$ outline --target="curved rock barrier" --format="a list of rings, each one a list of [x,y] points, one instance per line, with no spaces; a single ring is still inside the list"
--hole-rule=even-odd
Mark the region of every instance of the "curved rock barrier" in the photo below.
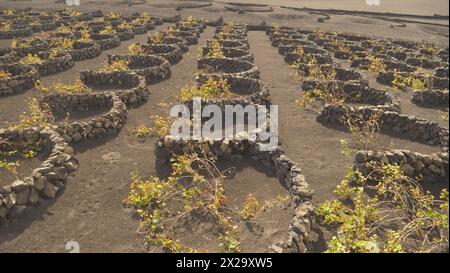
[[[390,61],[382,59],[382,61],[385,66],[388,73],[393,73],[394,69],[395,70],[402,72],[410,72],[408,73],[414,72],[418,69],[405,63],[400,62]],[[368,70],[368,66],[369,68],[371,61],[367,58],[363,57],[361,58],[356,58],[352,60],[351,67],[359,68],[361,69]]]
[[[305,40],[305,36],[301,34],[294,32],[296,33],[276,33],[272,34],[269,36],[269,40],[273,43],[276,40]]]
[[[16,53],[16,52],[9,48],[0,48],[0,64],[10,64],[19,61],[20,58],[19,57]]]
[[[325,64],[329,64],[332,63],[332,59],[330,55],[328,54],[319,54],[311,53],[310,56],[316,59],[317,63],[321,65]],[[293,53],[286,53],[284,56],[284,61],[288,64],[293,64],[297,62],[301,59],[301,56],[297,53],[291,52]]]
[[[305,46],[300,44],[298,45],[282,45],[278,46],[279,54],[285,56],[289,54],[295,54],[295,50],[297,50],[301,45],[301,47],[306,54],[314,54],[321,55],[326,56],[324,55],[329,55],[328,51],[322,49],[309,46]]]
[[[19,216],[23,213],[30,207],[36,206],[42,198],[47,199],[53,199],[65,186],[69,174],[77,170],[79,166],[78,160],[75,157],[72,149],[56,131],[52,129],[31,128],[23,130],[5,129],[0,129],[0,139],[6,140],[9,144],[13,145],[16,150],[22,150],[34,143],[43,143],[50,152],[48,158],[43,162],[39,168],[33,170],[30,175],[19,180],[14,181],[11,185],[0,188],[0,222],[12,218]],[[7,153],[12,146],[1,144],[0,150]]]
[[[135,35],[133,31],[128,29],[117,29],[116,34],[118,38],[119,36],[120,41],[125,41],[129,40],[134,39]]]
[[[414,90],[413,92],[412,101],[418,104],[426,106],[433,106],[448,107],[449,103],[449,91],[447,90]]]
[[[128,105],[135,106],[142,104],[148,100],[149,92],[146,81],[144,77],[131,72],[122,72],[118,71],[114,72],[101,72],[89,70],[80,71],[80,78],[83,83],[94,89],[98,89],[101,91],[108,91],[117,94],[122,101]]]
[[[341,81],[337,80],[333,81],[320,82],[313,80],[304,80],[301,84],[303,91],[311,91],[325,85],[329,88],[332,88],[334,92],[341,92],[344,100],[347,103],[360,103],[367,104],[375,106],[380,109],[391,111],[400,112],[400,101],[393,95],[386,91],[379,90],[369,87],[367,83],[352,80],[346,81]]]
[[[189,46],[198,44],[198,36],[194,33],[187,31],[176,31],[173,35],[182,39],[186,40]]]
[[[185,53],[189,51],[189,42],[184,39],[180,37],[164,37],[161,42],[164,44],[177,46],[181,49],[183,53]]]
[[[236,40],[246,42],[247,40],[247,33],[232,34],[228,34],[220,33],[214,35],[213,39],[220,40]]]
[[[421,75],[414,76],[424,82],[428,82],[429,84],[431,89],[446,90],[450,89],[449,88],[449,82],[448,78],[442,78],[433,76]],[[384,85],[393,86],[393,82],[395,78],[395,73],[392,71],[385,71],[387,72],[382,72],[378,73],[376,80],[379,83]],[[406,78],[411,75],[407,72],[396,72],[399,73],[402,78]]]
[[[35,24],[31,25],[32,30],[36,33],[37,32],[43,32],[55,30],[58,27],[56,23],[54,22],[42,22],[38,24]]]
[[[89,121],[83,122],[68,122],[64,121],[57,124],[57,130],[67,142],[78,142],[84,140],[91,140],[104,137],[109,134],[113,134],[118,133],[125,123],[127,119],[127,109],[125,103],[115,94],[111,92],[98,92],[100,93],[86,94],[57,93],[45,95],[40,101],[41,106],[49,107],[53,114],[64,114],[71,111],[89,111],[90,109],[106,107],[110,109],[107,113],[92,117]]]
[[[213,76],[219,76],[228,77],[233,76],[254,78],[259,80],[260,74],[258,68],[254,67],[252,63],[247,61],[228,58],[203,58],[198,60],[198,69],[203,71],[202,75],[203,74]]]
[[[159,82],[170,78],[171,74],[170,66],[171,66],[169,61],[163,57],[158,56],[154,55],[108,55],[108,62],[111,63],[117,60],[124,60],[128,62],[128,67],[134,72],[145,77],[147,84],[154,84]]]
[[[246,50],[239,49],[233,48],[222,48],[221,50],[225,58],[236,59],[243,60],[249,62],[254,62],[254,56]],[[203,47],[203,56],[209,55],[212,49],[208,47]]]
[[[102,51],[101,47],[96,43],[92,42],[85,42],[75,41],[73,45],[73,49],[68,51],[74,61],[78,61],[96,58],[100,55],[101,55]]]
[[[216,80],[222,79],[226,80],[230,90],[235,95],[229,98],[207,99],[202,99],[202,104],[207,105],[218,105],[223,111],[226,105],[240,105],[244,106],[251,105],[270,105],[270,91],[264,82],[258,79],[238,76],[209,76],[207,77],[197,76],[197,85],[202,85],[208,78],[212,78]],[[192,112],[192,100],[188,100],[183,102]]]
[[[71,39],[80,39],[81,37],[81,33],[79,29],[78,29],[74,31],[61,32],[63,31],[56,32],[52,32],[54,33],[50,34],[56,37],[59,37]],[[81,27],[80,29],[82,29]]]
[[[148,32],[149,28],[148,24],[146,25],[138,25],[134,24],[132,28],[132,32],[136,35],[140,35],[145,34]],[[152,24],[153,28],[150,27],[150,29],[153,29],[154,29],[154,24],[153,26]]]
[[[18,46],[13,48],[13,49],[17,54],[21,58],[26,56],[29,54],[37,54],[42,51],[46,51],[50,49],[50,45],[47,41],[40,39],[34,39],[29,41],[28,40],[25,45],[23,40],[18,40],[17,42]]]
[[[106,50],[118,47],[121,43],[120,39],[116,35],[102,34],[91,34],[91,38],[99,45],[102,50]]]
[[[319,122],[345,125],[345,119],[354,116],[360,117],[364,120],[368,119],[375,114],[380,114],[380,128],[382,132],[399,134],[411,140],[429,145],[440,147],[444,152],[448,152],[449,136],[449,130],[439,126],[437,122],[430,121],[392,111],[385,111],[376,107],[352,107],[341,105],[325,105],[317,118]]]
[[[306,40],[299,39],[285,38],[273,38],[271,44],[273,47],[290,46],[296,46],[294,47],[305,46],[310,47],[314,46],[314,43],[310,41]]]
[[[182,58],[183,56],[183,52],[178,46],[166,44],[143,44],[141,45],[145,54],[154,54],[162,57],[169,61],[171,65],[178,63]]]
[[[34,33],[31,27],[24,27],[26,28],[21,28],[8,30],[4,31],[0,31],[0,39],[11,39],[21,37],[28,37],[32,35]]]
[[[41,63],[31,65],[37,68],[41,76],[45,76],[55,74],[69,69],[74,66],[74,62],[71,55],[67,52],[62,51],[57,53],[57,56],[49,56],[50,52],[41,52],[37,55],[45,61]]]
[[[447,78],[448,80],[449,76],[449,66],[447,65],[448,66],[439,67],[435,69],[435,76],[441,78]]]
[[[428,59],[426,59],[426,56],[417,56],[413,57],[409,57],[405,59],[405,63],[412,66],[416,67],[420,67],[426,69],[434,69],[441,66],[442,63],[439,61],[435,61]]]
[[[207,47],[211,47],[212,45],[212,43],[219,43],[222,48],[231,48],[245,50],[249,51],[249,45],[247,41],[226,40],[208,40],[207,43]]]
[[[224,160],[228,160],[236,156],[241,157],[246,156],[267,167],[272,169],[282,186],[286,188],[292,196],[295,212],[290,224],[288,233],[285,240],[275,243],[267,252],[307,252],[309,246],[308,239],[316,222],[312,198],[313,192],[306,181],[302,171],[297,164],[284,155],[284,153],[280,147],[275,148],[271,151],[260,151],[258,142],[246,140],[236,141],[220,140],[202,141],[176,141],[170,136],[164,137],[166,138],[157,140],[155,153],[160,160],[167,162],[173,154],[177,155],[181,154],[189,147],[202,147],[220,159]]]
[[[448,181],[449,173],[449,158],[448,153],[442,153],[427,155],[406,150],[392,150],[383,152],[367,151],[357,151],[354,167],[359,170],[365,175],[367,175],[372,171],[370,167],[366,166],[368,162],[377,162],[383,164],[394,164],[399,165],[402,171],[411,178],[422,177],[425,183],[429,182],[433,183],[437,182]]]
[[[200,37],[200,33],[204,31],[204,29],[200,27],[184,26],[185,25],[176,24],[175,26],[179,31],[188,32],[194,35],[198,38]]]
[[[13,75],[7,78],[0,79],[0,96],[4,95],[8,95],[25,91],[34,87],[35,81],[39,79],[39,72],[35,67],[16,63],[17,64],[0,64],[0,70],[5,71]]]

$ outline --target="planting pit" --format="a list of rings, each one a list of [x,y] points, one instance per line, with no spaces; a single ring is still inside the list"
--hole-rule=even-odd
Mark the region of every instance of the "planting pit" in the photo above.
[[[248,77],[258,79],[259,77],[259,72],[257,68],[251,63],[247,61],[228,58],[203,58],[198,60],[198,64],[197,69],[202,70],[202,74],[209,76],[220,76],[229,77],[233,76]]]
[[[79,164],[77,159],[73,155],[73,151],[67,144],[61,136],[52,129],[33,128],[21,130],[9,129],[0,129],[0,137],[1,141],[0,152],[9,152],[13,150],[20,152],[26,152],[40,147],[42,151],[37,154],[40,158],[28,162],[23,165],[23,171],[29,171],[26,175],[19,180],[12,180],[9,185],[5,185],[3,178],[0,186],[0,222],[21,216],[30,206],[36,206],[41,198],[55,198],[58,192],[64,188],[68,175],[78,169]]]
[[[145,77],[139,75],[131,72],[122,72],[118,71],[114,72],[101,72],[89,70],[80,71],[80,79],[84,84],[93,89],[94,92],[99,92],[110,91],[118,95],[121,100],[128,105],[135,106],[139,105],[147,101],[149,94]]]
[[[49,75],[56,74],[69,69],[74,66],[74,62],[72,58],[72,55],[67,52],[63,51],[58,52],[56,56],[50,56],[50,51],[41,52],[36,55],[44,61],[42,63],[30,64],[36,67],[38,71],[41,76],[45,76]]]
[[[0,48],[0,64],[10,64],[18,61],[19,59],[19,58],[16,53],[12,49],[8,48]]]
[[[171,65],[173,65],[177,63],[181,60],[183,56],[183,52],[178,46],[166,44],[143,44],[141,45],[145,54],[152,54],[163,57],[164,58],[169,61]]]
[[[101,48],[97,43],[89,42],[85,42],[75,41],[73,45],[73,49],[68,51],[71,55],[73,60],[75,61],[79,61],[96,58],[97,57],[102,53],[102,49]]]
[[[90,35],[90,37],[99,45],[102,50],[106,50],[118,47],[121,43],[120,39],[116,35],[102,34],[97,34],[95,33]]]
[[[279,184],[270,184],[271,193],[289,193],[293,212],[283,212],[271,219],[278,221],[278,229],[267,226],[263,229],[270,232],[259,236],[269,236],[272,244],[268,249],[258,251],[274,252],[293,251],[306,251],[306,247],[309,243],[309,234],[315,227],[315,221],[311,200],[313,192],[306,182],[301,169],[292,161],[284,155],[280,147],[276,147],[270,152],[258,150],[261,144],[245,140],[241,141],[215,140],[207,142],[177,141],[169,135],[157,142],[156,156],[165,163],[173,154],[177,155],[183,153],[186,149],[196,151],[201,147],[207,153],[218,157],[219,166],[233,166],[237,160],[250,159],[250,163],[244,163],[240,166],[245,166],[240,173],[245,174],[250,166],[258,170],[266,170],[259,174],[277,178]],[[264,192],[269,192],[259,186],[261,181],[255,181],[251,182],[243,177],[235,181],[240,184],[246,184],[245,189],[239,191],[233,186],[234,195],[228,202],[232,205],[237,204],[243,195],[253,188],[258,196],[264,196]],[[251,233],[242,226],[240,227],[246,239],[254,241],[254,230],[248,224],[246,228],[252,230]],[[268,241],[256,247],[268,247]],[[283,227],[279,225],[284,222],[289,225]],[[289,214],[292,217],[290,221],[286,221]],[[253,169],[251,173],[255,175]],[[263,181],[267,181],[267,176]],[[255,225],[253,228],[259,229]],[[254,250],[249,247],[249,251]]]
[[[170,64],[165,58],[154,55],[108,55],[108,63],[110,64],[115,61],[120,60],[125,60],[128,64],[128,68],[132,71],[136,73],[145,77],[148,84],[154,84],[159,82],[165,80],[169,79],[171,75]]]
[[[225,202],[227,206],[236,211],[241,211],[249,193],[251,193],[262,205],[266,202],[276,202],[278,197],[279,199],[289,197],[289,192],[280,184],[275,175],[260,165],[256,164],[251,158],[242,158],[233,162],[221,161],[217,164],[221,172],[229,169],[233,169],[233,174],[224,182],[225,194],[228,198]],[[292,204],[289,201],[285,202],[281,202],[262,212],[254,218],[250,220],[237,220],[238,232],[238,240],[240,241],[242,252],[246,253],[257,252],[269,252],[272,245],[284,239],[289,230],[289,226],[294,213]],[[218,235],[223,232],[215,219],[206,215],[201,215],[197,213],[192,213],[177,223],[174,229],[174,236],[179,239],[184,245],[192,247],[200,251],[219,252],[224,250],[218,244]],[[230,213],[230,217],[236,218],[236,215]]]
[[[41,107],[49,108],[55,116],[64,117],[68,113],[85,121],[64,122],[64,120],[57,123],[57,130],[64,138],[68,142],[78,142],[84,140],[91,140],[104,137],[110,134],[114,134],[118,133],[125,123],[127,118],[127,111],[126,106],[116,94],[109,92],[101,92],[103,93],[83,94],[57,93],[44,96],[40,102]]]
[[[11,76],[1,79],[0,80],[0,96],[5,95],[10,95],[15,93],[19,93],[25,91],[34,87],[34,82],[39,79],[39,73],[37,69],[32,66],[19,64],[0,64],[0,69],[10,74]]]

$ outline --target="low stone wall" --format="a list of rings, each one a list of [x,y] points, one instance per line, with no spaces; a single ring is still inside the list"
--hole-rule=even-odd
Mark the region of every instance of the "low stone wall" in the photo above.
[[[74,47],[73,49],[68,51],[74,61],[78,61],[96,58],[100,55],[101,55],[102,51],[100,47],[97,43],[89,42],[83,42],[77,41],[74,43]]]
[[[332,72],[333,70],[336,74],[335,79],[341,81],[354,81],[367,82],[362,75],[362,74],[357,71],[349,69],[341,68],[331,64],[324,64],[319,67],[321,71],[328,74]],[[298,68],[299,72],[301,72],[303,76],[308,77],[310,76],[310,71],[312,67],[310,64],[304,63],[300,63]]]
[[[424,105],[427,106],[435,106],[448,107],[449,103],[449,91],[447,90],[414,90],[413,92],[412,101],[418,104]]]
[[[306,39],[305,38],[305,36],[301,34],[294,32],[296,33],[274,33],[269,35],[269,39],[272,43],[274,40],[285,39],[302,40]]]
[[[128,105],[133,106],[139,105],[147,101],[150,93],[147,87],[146,81],[144,77],[132,72],[122,72],[118,71],[114,72],[101,72],[89,70],[84,70],[80,72],[80,78],[84,84],[92,88],[100,88],[100,90],[104,91],[106,86],[113,86],[113,88],[107,90],[118,95],[121,100]]]
[[[395,70],[402,72],[407,72],[411,73],[416,71],[417,69],[418,68],[408,65],[408,64],[397,61],[389,61],[382,58],[383,62],[386,66],[387,73],[391,73]],[[351,67],[355,67],[367,70],[370,64],[370,60],[366,58],[356,58],[352,60]]]
[[[120,46],[121,42],[119,38],[115,35],[109,35],[95,34],[91,34],[91,38],[99,45],[102,50],[106,50],[114,48]]]
[[[330,55],[314,54],[309,54],[317,60],[318,64],[322,65],[323,64],[328,64],[332,63],[332,60]],[[288,64],[292,64],[296,62],[300,59],[300,55],[296,53],[286,53],[286,54],[284,57],[284,61]]]
[[[386,51],[386,55],[393,57],[401,61],[405,61],[407,59],[408,55],[408,53],[403,51],[400,51],[392,49],[393,50],[388,50]]]
[[[109,22],[103,21],[92,21],[94,22],[89,22],[87,23],[87,27],[91,28],[91,30],[98,30],[98,31],[105,28],[106,26],[110,25]]]
[[[302,46],[303,51],[307,54],[317,54],[325,56],[325,55],[329,55],[328,51],[319,48],[308,46]],[[281,45],[278,47],[279,53],[279,54],[285,56],[290,53],[296,54],[293,52],[300,46],[298,45]]]
[[[32,35],[34,33],[31,27],[25,27],[27,28],[13,29],[5,31],[0,31],[0,39],[12,39],[20,37],[28,37]]]
[[[0,64],[9,64],[17,62],[20,59],[16,52],[9,48],[0,48]]]
[[[449,76],[449,69],[448,65],[446,66],[439,67],[435,69],[435,76],[441,78],[447,78],[448,80]]]
[[[132,28],[132,32],[136,35],[140,35],[145,34],[147,33],[149,29],[148,24],[146,25],[138,25],[134,24]],[[154,26],[153,27],[154,29]]]
[[[205,71],[201,74],[212,75],[216,75],[228,77],[231,76],[248,77],[252,78],[259,79],[260,73],[258,69],[254,67],[252,63],[246,61],[228,58],[203,58],[198,60],[198,64],[197,69]]]
[[[24,65],[16,63],[17,64],[0,64],[0,70],[4,70],[12,74],[12,76],[4,79],[0,79],[0,96],[23,92],[24,91],[33,88],[35,81],[39,79],[39,73],[37,69],[32,66]]]
[[[111,92],[100,92],[91,94],[81,94],[61,93],[49,94],[43,97],[40,101],[42,107],[49,107],[53,113],[66,113],[69,111],[87,111],[96,107],[110,107],[109,112],[94,117],[86,122],[59,122],[57,130],[67,142],[78,142],[84,140],[92,140],[97,138],[101,138],[109,134],[113,134],[118,133],[125,123],[127,119],[127,108],[119,96]]]
[[[243,24],[237,25],[233,25],[231,29],[230,30],[229,25],[225,24],[219,24],[215,29],[215,34],[217,34],[225,31],[225,30],[230,34],[236,34],[240,35],[247,36],[248,32],[248,29],[246,25],[241,25]]]
[[[31,45],[29,46],[13,48],[13,49],[17,54],[20,58],[27,56],[29,54],[37,54],[42,51],[46,51],[50,49],[50,45],[47,41],[39,39],[34,39],[30,41]],[[20,43],[20,41],[17,42]]]
[[[222,34],[222,32],[219,36],[219,34],[215,34],[213,38],[213,39],[220,40],[220,39],[227,40],[248,41],[247,40],[247,34],[242,33],[236,34]]]
[[[174,36],[186,40],[190,46],[198,44],[198,37],[194,34],[190,32],[186,31],[175,31]]]
[[[383,152],[367,151],[357,151],[354,167],[366,175],[370,174],[373,170],[367,166],[366,166],[368,162],[377,162],[383,164],[395,164],[399,165],[402,171],[409,177],[413,178],[422,177],[424,182],[429,182],[448,181],[449,173],[449,158],[448,153],[443,153],[428,155],[413,152],[406,150],[394,150]]]
[[[212,99],[202,99],[202,105],[209,105],[207,104],[217,105],[224,110],[226,105],[240,105],[244,106],[249,105],[270,105],[270,92],[265,83],[258,79],[244,77],[234,76],[213,76],[213,78],[217,79],[221,78],[226,80],[229,86],[231,91],[235,96],[230,98]],[[197,85],[201,85],[206,81],[208,77],[197,76]],[[187,106],[188,106],[192,114],[192,100],[182,102]]]
[[[272,38],[271,44],[273,47],[288,46],[293,46],[297,47],[302,46],[307,46],[311,47],[315,45],[313,42],[306,40],[299,39],[285,38],[274,38],[273,40]]]
[[[179,47],[183,53],[185,53],[189,51],[189,44],[185,39],[178,37],[164,37],[162,40],[162,44],[173,45]]]
[[[379,90],[369,87],[367,83],[358,81],[329,81],[324,84],[339,91],[342,92],[344,101],[347,103],[359,103],[372,105],[385,110],[391,111],[400,112],[400,101],[393,95],[386,91]],[[318,83],[320,82],[313,80],[305,80],[301,82],[303,91],[313,90],[325,83]]]
[[[41,76],[45,76],[55,74],[69,69],[74,66],[74,62],[71,55],[67,52],[59,52],[57,56],[52,58],[49,57],[49,52],[41,52],[37,55],[45,61],[41,64],[33,64],[31,65],[37,68]]]
[[[182,51],[178,46],[166,44],[143,44],[141,45],[145,54],[154,54],[154,55],[162,57],[169,61],[170,64],[173,65],[177,63],[181,60],[183,56],[183,52]]]
[[[170,135],[157,141],[155,153],[158,159],[167,162],[173,154],[177,155],[181,154],[189,147],[199,147],[200,145],[210,154],[217,156],[219,159],[228,160],[232,158],[247,156],[269,168],[271,168],[282,185],[290,192],[295,208],[295,213],[289,228],[289,233],[286,240],[277,243],[272,246],[270,251],[277,252],[307,252],[307,239],[315,222],[314,207],[311,201],[313,193],[305,179],[302,171],[297,164],[284,155],[280,147],[276,148],[271,151],[260,151],[258,143],[246,140],[238,141],[219,140],[202,142],[182,141],[175,141]]]
[[[61,37],[71,39],[79,39],[81,38],[81,34],[80,29],[82,29],[83,28],[79,28],[74,31],[62,32],[53,32],[52,35],[56,37]]]
[[[416,67],[418,67],[426,69],[434,69],[441,66],[442,63],[438,61],[435,61],[428,59],[417,57],[408,57],[405,61],[406,64]]]
[[[194,35],[198,38],[200,37],[200,32],[201,34],[204,30],[203,28],[190,26],[185,26],[180,24],[176,24],[175,27],[177,29],[180,31],[183,31],[188,32]]]
[[[197,26],[186,26],[178,24],[175,24],[175,28],[179,31],[186,32],[190,33],[198,38],[200,37],[200,34],[205,30]]]
[[[117,30],[116,34],[118,38],[119,36],[120,41],[125,41],[134,39],[135,35],[133,31],[132,30],[124,29],[117,29]]]
[[[152,17],[154,16],[150,17],[150,20],[157,26],[163,25],[165,21],[164,19],[157,17]]]
[[[254,63],[254,56],[246,50],[231,48],[223,48],[222,51],[223,55],[227,58],[236,59],[242,60]],[[210,53],[211,49],[212,48],[207,47],[203,47],[202,52],[204,57]]]
[[[380,114],[381,128],[382,132],[399,134],[410,139],[411,140],[434,146],[440,147],[444,152],[448,152],[449,134],[449,130],[444,128],[440,127],[438,123],[402,114],[392,111],[385,111],[376,107],[352,107],[341,105],[325,105],[318,117],[318,121],[325,123],[339,124],[343,125],[343,118],[357,115],[363,119],[367,119],[374,114]]]
[[[31,26],[32,29],[34,33],[38,32],[43,32],[55,30],[58,27],[56,23],[52,22],[43,22],[43,23],[32,25]]]
[[[249,50],[249,46],[248,42],[233,40],[207,40],[207,47],[211,47],[213,42],[217,42],[220,44],[222,48],[231,48],[244,50],[248,51]]]
[[[154,84],[159,82],[170,78],[171,74],[171,69],[170,71],[171,64],[165,58],[154,55],[108,55],[108,62],[110,63],[116,60],[125,60],[129,62],[128,67],[133,71],[140,75],[144,76],[148,84]]]
[[[426,82],[430,81],[430,87],[433,89],[447,89],[448,91],[449,86],[449,82],[448,78],[441,78],[433,76],[429,77],[423,76],[418,76],[422,81]],[[395,78],[394,73],[395,72],[389,71],[385,72],[382,72],[378,73],[376,80],[377,82],[385,85],[392,86],[392,82]],[[410,73],[404,72],[399,72],[404,78],[408,76],[409,74]]]
[[[52,129],[32,128],[26,130],[0,129],[0,139],[7,140],[9,143],[14,145],[16,149],[20,150],[24,149],[28,145],[39,142],[43,142],[51,151],[48,158],[42,163],[40,167],[32,171],[30,175],[15,181],[9,186],[0,187],[0,223],[8,219],[17,217],[24,213],[29,207],[36,206],[39,202],[41,198],[50,199],[55,198],[58,192],[64,188],[69,174],[77,170],[79,166],[78,160],[75,157],[72,149],[57,132]],[[0,144],[0,151],[8,151],[11,147],[7,145]]]

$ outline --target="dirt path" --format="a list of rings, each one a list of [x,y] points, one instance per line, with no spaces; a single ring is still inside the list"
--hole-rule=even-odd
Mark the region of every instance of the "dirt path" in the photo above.
[[[268,37],[262,32],[249,32],[249,40],[256,64],[261,72],[261,79],[266,82],[271,92],[272,103],[279,105],[279,138],[288,157],[294,160],[304,172],[307,180],[315,191],[315,199],[322,200],[329,198],[332,190],[337,184],[345,171],[344,159],[341,155],[340,139],[346,138],[346,134],[329,129],[316,122],[316,113],[298,107],[295,102],[301,94],[301,86],[292,79],[294,72],[283,60],[282,56],[278,54],[277,49],[272,47]]]
[[[294,160],[304,172],[307,181],[315,191],[315,200],[319,202],[333,197],[332,191],[341,180],[347,169],[348,162],[341,152],[342,148],[340,144],[340,139],[349,139],[349,135],[343,132],[326,127],[316,121],[317,112],[298,107],[295,102],[301,95],[301,86],[293,79],[294,71],[283,60],[277,49],[271,46],[268,36],[261,32],[249,32],[249,40],[252,52],[255,57],[255,63],[261,71],[261,79],[267,83],[270,90],[272,103],[279,105],[279,138],[288,157]],[[423,153],[439,152],[438,148],[417,143],[404,139],[394,138],[381,134],[377,144],[383,147],[393,146],[398,149],[406,149]]]
[[[135,171],[139,172],[144,178],[156,174],[155,165],[154,142],[150,139],[143,143],[137,141],[128,131],[133,128],[143,123],[150,125],[150,115],[164,115],[158,103],[170,101],[179,92],[180,88],[193,82],[195,78],[194,73],[196,69],[196,47],[191,47],[189,53],[184,55],[183,60],[176,65],[172,66],[172,78],[156,85],[149,86],[152,93],[147,103],[138,108],[129,110],[129,119],[119,135],[98,141],[75,146],[75,151],[81,164],[80,168],[68,182],[65,192],[52,203],[44,204],[26,214],[20,221],[0,230],[0,252],[64,252],[66,242],[73,240],[79,242],[82,252],[142,252],[142,237],[136,233],[138,221],[128,209],[123,208],[121,202],[126,196],[129,190],[130,174]],[[199,40],[199,46],[206,44],[206,39],[212,38],[213,30],[208,28]],[[124,53],[128,47],[122,43],[121,50],[110,51],[106,53]],[[91,60],[89,68],[99,67],[101,60]]]

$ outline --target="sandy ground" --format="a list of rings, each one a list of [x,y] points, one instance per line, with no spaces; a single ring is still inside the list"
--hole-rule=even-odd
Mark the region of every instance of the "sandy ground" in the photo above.
[[[402,0],[379,0],[379,5],[370,5],[371,1],[369,0],[289,0],[232,0],[223,2],[235,2],[248,3],[263,4],[298,7],[304,7],[318,9],[330,9],[351,10],[377,12],[385,12],[407,14],[431,15],[436,14],[445,15],[449,15],[449,2],[444,0],[430,0],[426,1],[422,0],[410,0],[406,1]]]
[[[144,12],[157,16],[170,16],[179,13],[183,15],[194,15],[214,20],[221,16],[226,20],[236,20],[256,24],[265,21],[269,24],[275,23],[283,25],[313,29],[319,28],[332,31],[340,31],[363,34],[368,34],[380,37],[392,37],[418,41],[427,40],[448,47],[448,18],[432,21],[446,26],[438,26],[426,24],[406,23],[406,27],[399,27],[398,23],[393,22],[381,13],[387,12],[430,16],[436,13],[448,16],[449,4],[446,0],[433,0],[429,1],[421,0],[381,0],[381,6],[367,6],[364,0],[345,0],[341,1],[329,0],[310,0],[304,1],[282,0],[248,0],[212,1],[211,6],[194,8],[198,5],[205,4],[204,0],[175,1],[171,0],[147,0],[146,3],[128,6],[127,2],[141,2],[139,1],[109,0],[95,0],[85,1],[81,0],[81,5],[74,9],[89,11],[99,9],[106,11],[119,11],[123,13]],[[65,8],[66,4],[58,4],[51,0],[14,1],[6,0],[0,0],[0,7],[13,7],[17,8],[30,7],[38,9],[51,9],[55,10]],[[274,12],[248,12],[241,14],[227,10],[223,2],[256,3],[274,6]],[[331,19],[319,24],[316,19],[324,16],[308,12],[285,9],[278,6],[303,7],[325,9],[339,9],[350,10],[345,14],[330,14]],[[352,10],[380,12],[383,18],[374,18],[355,14]],[[429,22],[425,20],[407,17],[402,19]],[[175,10],[180,6],[191,6],[180,11]]]
[[[151,126],[151,115],[166,115],[169,108],[159,103],[172,103],[181,88],[194,83],[199,48],[213,35],[213,28],[208,28],[199,40],[199,46],[192,46],[181,62],[173,66],[171,79],[149,86],[152,93],[147,103],[135,109],[130,109],[128,121],[120,134],[94,142],[74,146],[82,167],[69,180],[66,189],[56,200],[42,204],[39,208],[31,210],[20,220],[0,229],[0,252],[65,252],[65,243],[72,240],[79,241],[82,252],[139,252],[143,250],[142,239],[136,232],[138,221],[128,209],[123,208],[121,202],[128,194],[131,172],[137,171],[144,177],[158,174],[158,164],[154,155],[153,138],[143,142],[130,135],[129,130],[143,124]],[[275,48],[271,47],[267,36],[262,32],[249,32],[249,40],[256,65],[260,70],[262,79],[270,87],[272,103],[279,105],[280,139],[288,156],[298,163],[303,170],[308,182],[315,191],[315,201],[319,202],[333,197],[332,190],[339,182],[346,170],[347,163],[341,154],[340,140],[350,137],[345,133],[316,123],[317,112],[299,108],[294,102],[301,96],[301,87],[292,77],[294,72],[283,60]],[[209,7],[181,10],[183,16],[192,14],[214,20],[221,16],[227,20],[237,20],[256,24],[262,21],[312,29],[319,27],[328,30],[334,30],[413,40],[430,40],[442,46],[448,46],[448,28],[414,23],[402,28],[393,26],[391,21],[348,15],[331,15],[331,20],[321,23],[317,22],[318,15],[277,8],[271,13],[260,12],[240,14],[226,11],[223,3],[214,3]],[[319,8],[345,8],[359,10],[377,9],[384,11],[429,15],[433,13],[448,14],[448,3],[440,0],[428,1],[411,0],[400,9],[400,0],[383,1],[380,7],[369,7],[361,1],[334,1],[332,6],[329,1],[258,1],[252,2]],[[153,15],[166,17],[177,13],[175,8],[179,5],[196,1],[149,1],[145,4],[129,6],[114,1],[84,1],[80,9],[85,10],[101,9],[107,11],[118,11],[126,13],[146,11]],[[75,63],[75,67],[67,71],[41,79],[47,84],[58,81],[72,82],[84,68],[97,69],[106,59],[107,54],[117,54],[126,53],[129,43],[146,41],[147,35],[139,35],[134,40],[125,42],[118,48],[106,51],[94,59]],[[39,96],[33,89],[22,94],[0,98],[0,122],[1,126],[16,122],[20,114],[26,110],[25,98]],[[274,179],[252,166],[246,166],[238,174],[236,184],[242,184],[241,188],[236,188],[233,197],[240,199],[247,191],[246,186],[254,188],[250,182],[273,183]],[[436,148],[403,139],[382,135],[377,146],[386,147],[394,143],[394,147],[425,153],[438,152]],[[442,110],[421,108],[409,102],[409,95],[400,93],[403,112],[436,121],[448,127],[448,123],[437,118]],[[0,6],[29,7],[60,9],[65,6],[51,1],[0,1]],[[267,189],[280,190],[273,184],[259,192],[262,198],[268,197]],[[278,229],[268,227],[269,233],[266,238],[277,235]],[[0,47],[7,47],[11,42],[7,40],[0,40]],[[387,4],[392,4],[392,10],[383,10]],[[448,20],[441,20],[440,23],[448,24]]]

